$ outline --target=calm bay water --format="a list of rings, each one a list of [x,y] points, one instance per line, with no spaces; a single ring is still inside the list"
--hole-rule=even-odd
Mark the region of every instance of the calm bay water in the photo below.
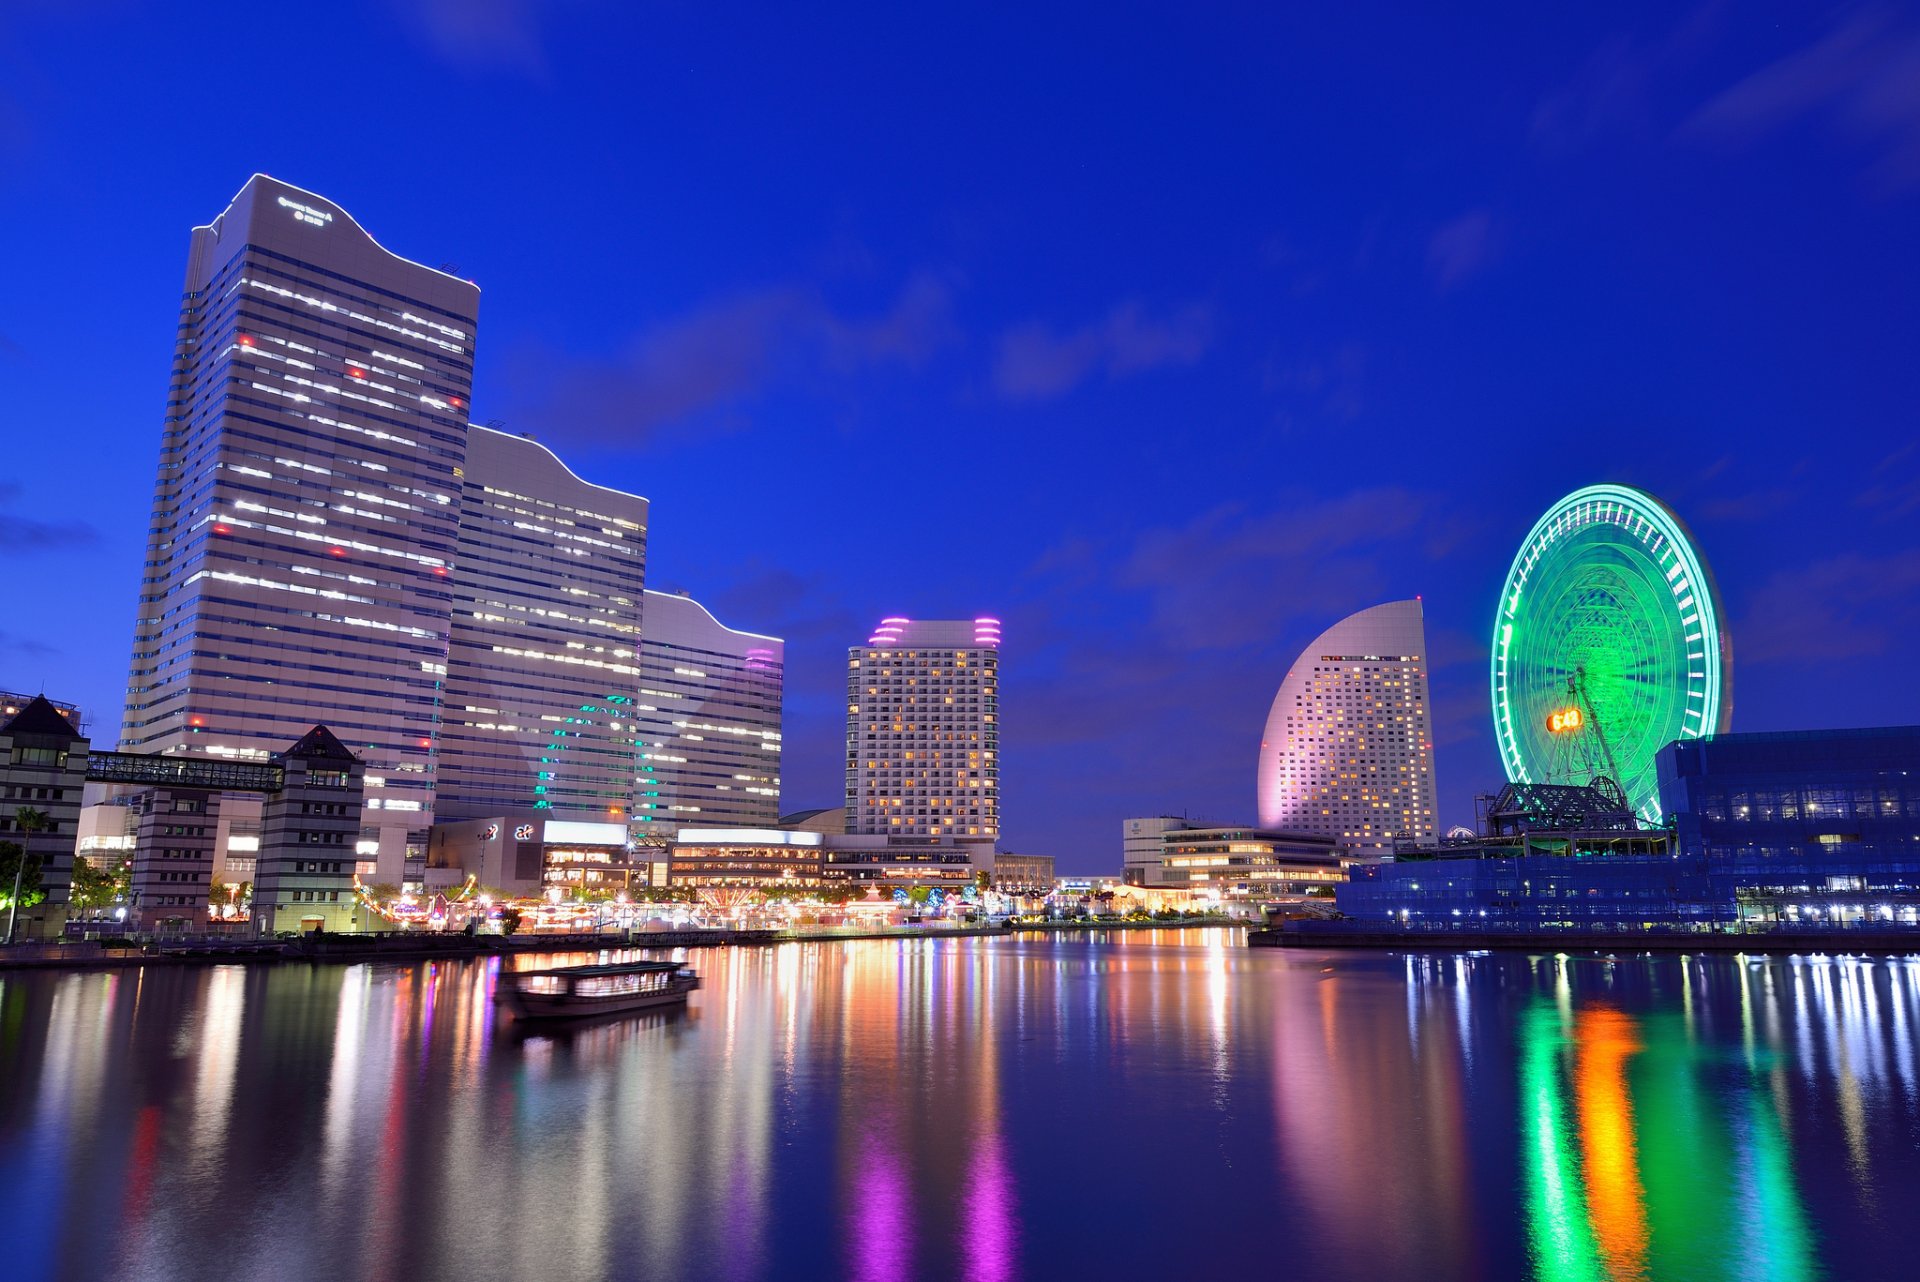
[[[816,945],[695,953],[706,984],[685,1013],[630,1018],[554,1036],[515,1036],[490,1002],[498,962],[399,966],[157,969],[146,972],[0,975],[0,1204],[8,1209],[7,1278],[251,1279],[1128,1278],[1866,1278],[1915,1276],[1920,1185],[1920,960],[1589,959],[1249,951],[1227,930]]]

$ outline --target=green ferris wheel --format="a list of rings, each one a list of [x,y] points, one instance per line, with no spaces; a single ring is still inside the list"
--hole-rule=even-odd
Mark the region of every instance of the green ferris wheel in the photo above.
[[[1536,523],[1515,558],[1501,594],[1494,627],[1491,678],[1495,732],[1508,778],[1515,782],[1584,784],[1602,775],[1618,783],[1633,810],[1649,825],[1660,821],[1655,754],[1670,741],[1727,731],[1731,716],[1731,648],[1721,603],[1709,568],[1682,522],[1665,504],[1641,490],[1616,484],[1582,487],[1553,505]]]

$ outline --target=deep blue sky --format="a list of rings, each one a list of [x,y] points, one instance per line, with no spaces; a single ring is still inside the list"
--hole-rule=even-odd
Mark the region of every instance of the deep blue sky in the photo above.
[[[1167,810],[1250,819],[1255,749],[1269,699],[1299,647],[1347,611],[1420,593],[1428,607],[1444,822],[1471,820],[1473,794],[1499,782],[1485,694],[1486,632],[1510,554],[1542,508],[1579,484],[1618,479],[1661,494],[1696,528],[1733,619],[1739,730],[1920,721],[1920,325],[1920,20],[1895,7],[1802,6],[1171,6],[1165,11],[904,6],[835,10],[512,0],[214,7],[51,0],[0,7],[0,521],[0,683],[83,700],[100,739],[115,731],[187,236],[259,169],[336,199],[394,251],[477,278],[483,289],[475,416],[539,435],[585,475],[653,498],[651,582],[693,591],[730,623],[789,637],[787,807],[838,803],[844,652],[883,614],[1005,618],[1005,800],[1009,846],[1060,856],[1062,870],[1110,870],[1123,816]]]

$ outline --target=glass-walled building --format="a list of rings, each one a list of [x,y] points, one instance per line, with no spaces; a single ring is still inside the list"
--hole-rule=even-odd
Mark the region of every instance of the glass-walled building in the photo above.
[[[369,840],[396,875],[407,847],[422,851],[433,810],[433,745],[448,633],[479,294],[477,285],[386,251],[340,205],[263,175],[254,175],[220,215],[191,234],[119,745],[123,750],[262,761],[324,720],[367,766]]]
[[[523,809],[583,820],[625,822],[635,769],[648,500],[583,480],[533,439],[473,426],[464,470],[457,554],[451,577],[452,618],[438,745],[437,813],[447,819],[481,818]]]
[[[779,821],[784,643],[781,639],[726,627],[698,602],[680,593],[646,592],[645,633],[640,646],[640,683],[634,721],[638,743],[636,770],[630,778],[635,836],[670,836],[684,826],[770,828]]]
[[[1684,849],[1703,853],[1717,892],[1738,904],[1742,918],[1765,921],[1862,923],[1911,919],[1920,889],[1920,726],[1844,730],[1723,734],[1669,744],[1657,759],[1661,802]]]
[[[1402,848],[1391,862],[1355,867],[1337,895],[1340,911],[1359,922],[1427,930],[1541,931],[1902,927],[1920,925],[1920,726],[1872,729],[1716,735],[1670,743],[1657,756],[1661,806],[1670,824],[1653,830],[1640,826],[1618,786],[1603,780],[1587,786],[1511,784],[1486,808],[1481,835],[1428,850]]]

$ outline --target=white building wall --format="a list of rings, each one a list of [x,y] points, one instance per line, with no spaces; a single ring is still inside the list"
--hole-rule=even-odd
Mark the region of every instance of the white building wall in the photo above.
[[[1344,848],[1361,853],[1390,852],[1396,834],[1406,834],[1422,846],[1436,844],[1436,798],[1423,607],[1418,599],[1382,604],[1349,616],[1319,636],[1296,660],[1273,701],[1262,738],[1257,776],[1258,813],[1261,827],[1337,838]]]

